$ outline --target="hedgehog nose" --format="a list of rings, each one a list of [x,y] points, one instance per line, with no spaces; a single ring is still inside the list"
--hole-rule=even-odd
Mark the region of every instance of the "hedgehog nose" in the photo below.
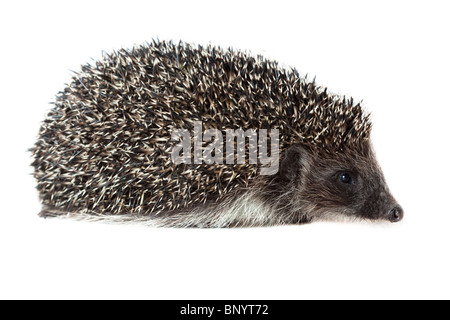
[[[395,207],[390,210],[388,214],[388,218],[390,222],[395,223],[401,221],[403,217],[403,209],[398,205],[395,206]]]

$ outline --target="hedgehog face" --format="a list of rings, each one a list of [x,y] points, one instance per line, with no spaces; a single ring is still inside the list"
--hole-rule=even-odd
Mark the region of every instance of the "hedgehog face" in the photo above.
[[[282,166],[297,164],[296,179],[291,179],[299,193],[301,211],[306,212],[312,220],[334,220],[345,217],[351,217],[372,220],[387,220],[393,222],[399,222],[403,217],[403,211],[390,193],[381,170],[375,158],[369,143],[357,150],[348,150],[330,155],[322,155],[297,147],[295,152],[291,151],[283,162]],[[288,173],[292,176],[292,172],[287,171],[283,167],[280,172],[284,174]]]

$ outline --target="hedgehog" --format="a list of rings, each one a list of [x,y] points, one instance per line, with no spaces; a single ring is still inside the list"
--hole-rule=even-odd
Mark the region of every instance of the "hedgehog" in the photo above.
[[[153,226],[202,228],[266,226],[309,223],[324,220],[358,220],[399,222],[403,217],[403,210],[391,194],[376,158],[370,139],[372,125],[370,117],[359,102],[333,93],[300,75],[295,68],[280,66],[277,62],[239,50],[161,41],[103,54],[101,59],[82,66],[80,72],[74,72],[72,80],[56,97],[53,107],[42,124],[37,141],[32,149],[34,175],[42,204],[41,217],[69,217],[92,220],[127,222],[138,222]],[[267,158],[255,159],[270,141],[273,170],[263,173],[268,166]],[[252,134],[226,136],[234,130]],[[254,140],[256,130],[267,133]],[[227,147],[225,156],[221,145]]]

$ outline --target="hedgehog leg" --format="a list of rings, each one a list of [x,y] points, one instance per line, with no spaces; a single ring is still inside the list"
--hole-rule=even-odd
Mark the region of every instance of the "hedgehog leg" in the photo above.
[[[54,217],[64,215],[68,214],[67,213],[67,212],[54,207],[49,206],[44,204],[41,210],[38,215],[40,217],[46,218],[50,217]]]

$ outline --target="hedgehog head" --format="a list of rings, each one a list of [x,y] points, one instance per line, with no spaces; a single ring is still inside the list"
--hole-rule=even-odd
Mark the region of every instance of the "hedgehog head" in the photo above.
[[[306,214],[309,220],[335,220],[341,218],[360,218],[366,220],[387,220],[391,222],[399,222],[403,217],[403,211],[391,194],[388,188],[383,174],[377,161],[369,139],[371,124],[368,117],[359,112],[352,121],[347,121],[344,125],[347,129],[338,134],[320,136],[321,143],[312,144],[311,141],[302,141],[291,146],[285,151],[280,167],[279,177],[284,189],[283,193],[289,197],[289,202],[293,210],[298,210]]]

